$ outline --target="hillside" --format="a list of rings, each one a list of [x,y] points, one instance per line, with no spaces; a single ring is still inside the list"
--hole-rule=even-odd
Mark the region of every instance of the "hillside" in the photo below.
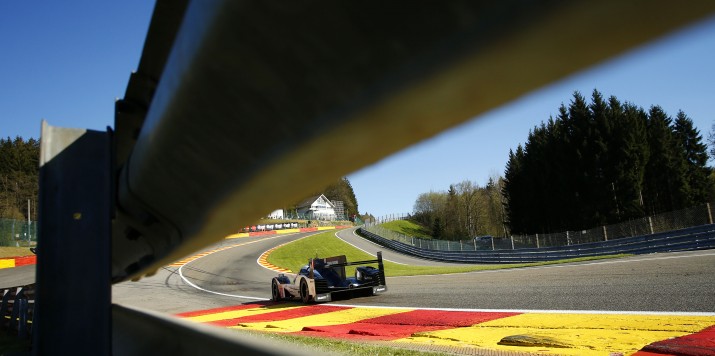
[[[430,239],[433,237],[429,234],[429,230],[423,226],[416,223],[412,221],[406,220],[397,220],[381,224],[381,226],[387,229],[404,235],[426,239]]]

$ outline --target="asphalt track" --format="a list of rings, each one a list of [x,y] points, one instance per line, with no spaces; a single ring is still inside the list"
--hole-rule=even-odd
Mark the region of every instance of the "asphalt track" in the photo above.
[[[399,343],[454,347],[479,347],[489,350],[536,352],[550,354],[595,355],[615,351],[628,355],[648,355],[639,350],[646,345],[696,335],[695,345],[715,345],[715,250],[638,256],[613,260],[497,271],[414,277],[388,277],[389,292],[382,295],[311,306],[290,303],[270,303],[270,280],[276,273],[258,265],[257,260],[262,253],[277,245],[298,239],[315,233],[297,233],[284,235],[227,239],[203,253],[161,270],[154,276],[135,282],[121,283],[113,287],[113,302],[179,315],[192,320],[240,329],[261,330],[364,340],[388,340]],[[381,248],[354,235],[351,228],[335,233],[343,240],[372,254]],[[445,265],[382,250],[384,258],[399,263],[426,265]],[[512,337],[522,338],[519,346],[505,346],[500,343]]]
[[[477,354],[495,352],[539,352],[543,354],[588,355],[616,354],[646,356],[645,348],[673,350],[673,343],[715,349],[715,251],[658,254],[610,260],[498,271],[414,277],[388,277],[388,294],[309,306],[294,303],[274,303],[266,301],[270,296],[269,281],[276,273],[258,265],[259,255],[273,247],[314,233],[268,236],[226,240],[203,253],[164,269],[155,276],[139,282],[127,282],[114,287],[114,302],[176,314],[186,319],[237,329],[278,332],[398,344],[428,346],[428,349]],[[355,236],[351,228],[334,233],[337,237],[372,254],[382,248]],[[383,250],[384,258],[397,263],[424,265],[446,265],[441,263],[404,256]]]
[[[390,293],[380,297],[387,300],[385,305],[399,306],[445,308],[556,310],[648,311],[671,312],[715,312],[715,250],[646,255],[610,260],[526,268],[423,277],[388,278]],[[357,247],[374,254],[381,247],[357,236],[350,230],[339,231],[338,236]],[[402,260],[392,252],[385,257],[413,265],[414,258]],[[376,304],[382,302],[375,300],[357,300],[351,303]]]
[[[389,293],[374,297],[350,299],[349,304],[362,305],[434,308],[518,310],[636,311],[667,312],[715,312],[715,250],[647,255],[610,260],[550,266],[457,274],[413,277],[388,277]],[[140,283],[128,282],[114,287],[115,301],[142,299],[128,295],[130,290],[160,287],[171,293],[169,300],[180,300],[197,294],[207,297],[211,294],[221,301],[204,301],[199,305],[220,306],[223,301],[230,303],[253,300],[237,296],[266,299],[270,297],[270,279],[277,274],[255,263],[262,252],[276,245],[297,239],[314,233],[269,236],[226,240],[212,249],[236,246],[193,261],[182,268],[183,281],[174,268],[168,267],[161,273]],[[354,235],[351,228],[336,233],[345,241],[372,254],[381,248]],[[384,258],[398,263],[429,265],[445,265],[441,263],[403,256],[389,251],[383,251]],[[159,305],[139,305],[161,311],[183,311],[184,303],[164,305],[163,297]],[[186,280],[205,291],[186,285]],[[194,304],[187,304],[187,308],[199,309]]]

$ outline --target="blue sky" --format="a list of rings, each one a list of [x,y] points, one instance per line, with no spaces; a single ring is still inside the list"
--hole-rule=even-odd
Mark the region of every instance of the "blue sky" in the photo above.
[[[647,108],[654,104],[662,106],[672,117],[681,109],[690,117],[706,139],[715,120],[715,17],[711,18],[619,57],[541,89],[483,115],[470,122],[387,158],[376,164],[349,175],[362,213],[368,212],[376,216],[410,212],[418,195],[425,192],[446,190],[450,184],[469,179],[483,186],[490,176],[503,174],[509,150],[524,142],[530,129],[556,113],[560,104],[569,102],[575,89],[588,98],[595,87],[605,96],[614,95],[621,100]],[[129,0],[111,2],[85,1],[0,1],[0,137],[39,137],[41,118],[53,125],[101,130],[113,125],[114,100],[123,96],[130,73],[137,67],[153,7],[152,1]]]

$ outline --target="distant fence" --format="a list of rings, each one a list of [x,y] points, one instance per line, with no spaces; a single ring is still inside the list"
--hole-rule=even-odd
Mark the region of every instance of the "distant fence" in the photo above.
[[[31,246],[36,244],[37,240],[37,222],[33,221],[28,222],[28,221],[9,219],[0,219],[0,246]]]
[[[284,212],[283,216],[277,219],[296,220],[307,220],[338,221],[349,220],[345,214],[325,214],[311,213],[303,214],[296,212]],[[277,218],[275,217],[269,217],[267,218]]]
[[[395,220],[409,219],[409,214],[393,214],[378,218],[374,222],[365,225],[363,229],[387,239],[396,241],[422,249],[447,251],[482,250],[509,250],[566,246],[600,242],[672,231],[698,226],[713,224],[712,204],[708,203],[694,207],[628,221],[617,224],[602,226],[586,230],[544,234],[501,236],[483,236],[454,241],[430,239],[422,239],[405,235],[383,228],[380,224]]]
[[[566,246],[534,248],[511,249],[505,249],[490,251],[473,250],[468,248],[461,250],[427,249],[428,246],[419,247],[399,241],[384,238],[363,228],[358,229],[358,233],[368,239],[393,250],[426,259],[460,263],[523,263],[558,260],[573,258],[622,254],[640,254],[662,252],[703,250],[715,248],[715,225],[710,224],[697,227],[648,235]]]

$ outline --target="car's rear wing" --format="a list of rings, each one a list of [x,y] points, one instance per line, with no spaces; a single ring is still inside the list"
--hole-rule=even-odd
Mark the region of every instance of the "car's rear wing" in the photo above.
[[[386,285],[382,255],[381,251],[376,252],[377,259],[371,260],[356,261],[352,262],[347,262],[346,257],[343,255],[325,258],[320,259],[325,263],[324,267],[334,269],[344,280],[345,276],[345,268],[343,267],[350,266],[365,265],[377,263],[380,274],[380,285]],[[313,271],[314,267],[313,263],[315,259],[310,259],[309,263],[310,271],[310,278],[313,278]]]

